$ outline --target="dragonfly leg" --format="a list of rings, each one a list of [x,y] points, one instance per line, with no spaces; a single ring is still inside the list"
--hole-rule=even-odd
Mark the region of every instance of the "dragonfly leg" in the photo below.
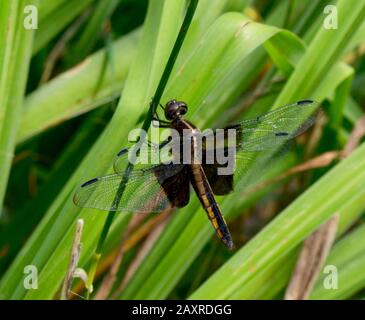
[[[147,140],[147,143],[148,147],[156,148],[156,150],[159,146],[160,145],[149,140]]]
[[[151,141],[149,140],[147,140],[147,145],[150,147],[157,148],[155,149],[160,149],[167,145],[172,139],[172,138],[170,135],[167,139],[160,143],[159,144]]]
[[[157,121],[158,123],[158,125],[156,125],[153,123],[151,124],[155,127],[166,128],[170,128],[171,126],[169,121],[161,120],[158,116],[156,112],[156,115],[152,117],[152,121]]]

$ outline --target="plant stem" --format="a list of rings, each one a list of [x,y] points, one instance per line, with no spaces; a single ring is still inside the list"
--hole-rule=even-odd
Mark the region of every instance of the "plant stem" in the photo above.
[[[190,25],[196,9],[199,0],[191,0],[176,40],[162,75],[155,93],[152,99],[147,116],[144,121],[142,127],[143,132],[147,132],[151,124],[153,116],[155,113],[172,71],[177,58]],[[94,253],[92,259],[88,277],[88,281],[86,286],[87,290],[87,299],[89,299],[98,263],[100,259],[103,246],[107,235],[114,219],[116,211],[109,211]],[[121,182],[113,202],[112,207],[117,208],[125,188],[125,184],[129,174],[133,168],[133,164],[129,163],[127,167],[125,177]],[[146,138],[142,134],[141,139]]]

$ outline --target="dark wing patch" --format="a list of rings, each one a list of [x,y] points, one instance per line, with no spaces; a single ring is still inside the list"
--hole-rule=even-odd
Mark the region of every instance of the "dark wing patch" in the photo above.
[[[296,103],[299,105],[309,105],[315,103],[315,101],[313,100],[308,99],[304,100],[301,100]]]
[[[98,181],[98,178],[94,178],[92,179],[87,181],[81,185],[81,188],[85,187],[94,183]]]
[[[203,162],[202,166],[206,176],[212,189],[214,194],[217,195],[225,195],[230,193],[233,189],[233,175],[218,175],[218,169],[224,167],[224,166],[217,164],[204,164]]]
[[[155,174],[164,191],[167,196],[173,207],[178,207],[178,208],[186,206],[189,203],[190,187],[188,166],[184,166],[184,167],[180,172],[175,175],[168,178],[165,177],[165,173],[164,166],[160,166],[157,170],[154,171]]]

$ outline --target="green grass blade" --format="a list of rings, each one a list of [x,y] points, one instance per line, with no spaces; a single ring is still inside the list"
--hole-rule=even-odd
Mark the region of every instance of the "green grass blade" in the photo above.
[[[11,259],[17,254],[10,267],[1,270],[0,297],[6,299],[55,299],[64,277],[77,218],[84,218],[83,248],[79,267],[88,268],[108,212],[74,207],[72,200],[75,188],[88,179],[112,172],[112,163],[116,153],[125,145],[129,130],[141,126],[181,24],[188,1],[152,0],[149,5],[144,27],[118,40],[126,42],[113,51],[112,60],[104,81],[100,73],[107,60],[103,50],[87,58],[84,62],[32,92],[25,98],[23,115],[17,137],[21,156],[25,148],[38,158],[17,158],[9,185],[3,222],[20,223],[19,215],[31,211],[28,222],[43,217],[21,249],[6,255],[6,241],[21,233],[2,235],[0,253]],[[188,119],[201,128],[222,127],[228,123],[255,116],[274,107],[308,97],[320,101],[328,116],[316,153],[344,147],[356,121],[362,116],[364,67],[358,55],[362,37],[364,8],[363,1],[339,0],[336,4],[339,16],[338,30],[324,30],[323,25],[323,7],[331,1],[324,0],[309,4],[288,0],[260,5],[250,0],[201,0],[161,102],[174,98],[185,100],[189,106]],[[323,221],[334,213],[340,214],[339,237],[364,213],[364,143],[355,153],[332,168],[317,169],[312,176],[315,183],[296,198],[284,211],[281,205],[296,197],[290,192],[290,197],[281,191],[294,185],[286,180],[269,184],[257,193],[237,193],[217,199],[228,222],[264,224],[261,217],[243,217],[251,208],[259,211],[277,204],[281,213],[246,245],[233,252],[225,251],[216,238],[203,210],[193,193],[188,206],[176,212],[127,284],[120,298],[139,299],[186,298],[264,299],[281,298],[291,273],[301,241]],[[66,124],[60,123],[98,106],[112,95],[119,95],[122,89],[123,94],[113,117],[85,156],[81,147],[74,159],[69,159],[72,165],[53,176],[51,167],[57,159],[73,155],[67,149],[45,146],[58,132],[65,133],[64,139],[73,139],[67,127],[80,124],[78,118]],[[365,266],[361,247],[362,235],[354,230],[351,243],[346,236],[337,243],[328,261],[339,266],[340,286],[338,292],[328,292],[322,288],[323,275],[318,282],[312,298],[350,298],[365,286],[360,270]],[[44,35],[42,48],[53,42],[53,38],[86,8],[60,0],[50,3],[40,0],[40,20],[51,22],[51,16],[55,19],[55,26],[50,26],[50,36]],[[130,218],[129,214],[121,213],[116,216],[104,245],[103,265],[111,261],[107,257],[119,244]],[[303,145],[299,144],[287,157],[270,166],[261,179],[274,178],[302,160]],[[118,8],[121,17],[112,16],[113,34],[123,34],[133,18],[123,19],[131,7],[139,22],[145,12],[136,11],[141,5],[129,0]],[[38,269],[38,290],[26,290],[23,285],[24,267],[31,264]],[[29,88],[35,88],[34,83],[41,71],[47,50],[43,50],[32,60],[32,74],[29,78]],[[18,189],[30,206],[37,206],[38,212],[13,204],[17,181],[28,174],[30,179]],[[117,281],[121,279],[140,248],[138,243],[123,258]],[[252,235],[252,226],[241,235],[242,228],[235,225],[231,227],[236,245]],[[31,176],[36,171],[42,199],[30,198]],[[250,16],[266,17],[263,23],[249,22],[241,13],[248,4]],[[67,52],[59,61],[61,67],[73,60],[75,54]],[[79,11],[70,19],[64,14],[70,9]],[[53,157],[47,165],[37,154]],[[57,129],[36,135],[57,124],[61,124]],[[131,47],[126,59],[123,51],[126,44]],[[61,177],[49,185],[44,179]],[[96,5],[105,10],[108,1]],[[72,39],[76,45],[82,31]],[[0,65],[4,59],[0,45]],[[301,39],[289,29],[299,32]],[[208,252],[212,248],[217,248],[214,254]],[[113,65],[117,69],[108,75]],[[313,138],[321,132],[314,130]],[[351,61],[351,66],[340,61]],[[240,12],[223,14],[231,10]],[[288,30],[276,28],[284,25]],[[272,201],[279,196],[281,201]]]
[[[282,257],[272,263],[267,264],[267,266],[255,274],[247,283],[236,290],[230,297],[232,299],[272,299],[280,295],[290,278],[291,273],[293,270],[298,252],[297,248]],[[365,208],[365,204],[363,200],[365,189],[363,189],[342,206],[338,208],[337,213],[339,213],[340,217],[338,228],[338,236],[341,236],[353,223],[357,219],[361,216]],[[340,255],[334,254],[334,251],[330,253],[331,260],[335,255],[338,259],[342,259],[342,250]],[[351,250],[347,254],[343,256],[343,259],[347,257],[352,258]],[[351,248],[357,251],[355,247]]]
[[[94,142],[105,126],[105,113],[112,113],[106,106],[92,113],[86,117],[77,133],[64,149],[61,156],[55,164],[45,182],[40,186],[35,197],[25,203],[20,207],[12,218],[10,222],[3,227],[0,234],[0,251],[3,250],[8,253],[0,257],[0,272],[5,270],[4,268],[8,266],[22,246],[25,238],[27,239],[50,205],[74,171],[77,166]]]
[[[83,113],[87,112],[105,103],[119,95],[124,86],[125,82],[132,60],[135,55],[138,41],[140,37],[140,31],[135,31],[118,40],[112,45],[111,54],[113,61],[109,61],[104,72],[104,62],[106,53],[106,49],[101,50],[87,58],[83,62],[52,80],[27,96],[24,103],[25,110],[21,125],[17,137],[17,143],[21,143],[39,133],[63,121],[68,120]],[[104,81],[98,86],[101,76]]]
[[[46,0],[40,0],[39,3],[39,13],[40,19],[42,19],[52,12],[54,11],[66,2],[68,1],[66,0],[54,0],[50,1]]]
[[[21,298],[25,296],[29,298],[51,298],[56,292],[63,278],[67,265],[64,257],[69,250],[72,237],[73,223],[79,216],[85,220],[85,225],[83,241],[85,249],[82,254],[88,254],[92,250],[105,219],[105,213],[84,209],[78,217],[80,209],[74,206],[72,198],[75,187],[90,177],[102,174],[111,169],[111,161],[127,137],[130,130],[135,127],[141,115],[147,107],[167,59],[181,23],[182,14],[185,7],[182,1],[151,1],[138,52],[130,70],[122,98],[113,119],[57,198],[23,250],[23,254],[19,255],[3,278],[0,284],[0,290],[4,296],[9,296],[13,298]],[[23,266],[31,263],[35,264],[39,271],[39,289],[27,292],[21,284]],[[98,159],[98,166],[95,165],[95,159]]]
[[[283,105],[291,101],[311,97],[313,92],[330,70],[334,63],[338,60],[349,42],[352,36],[361,24],[365,11],[365,2],[353,0],[340,0],[337,5],[338,9],[338,21],[342,21],[337,30],[328,30],[324,28],[320,28],[313,40],[309,45],[305,55],[301,60],[285,87],[276,101],[276,106]]]
[[[88,23],[82,33],[80,39],[75,46],[74,50],[73,61],[79,61],[81,57],[85,57],[92,49],[96,42],[98,38],[96,35],[100,34],[102,25],[115,9],[119,1],[120,0],[108,0],[104,1],[101,1],[97,3],[93,13]]]
[[[143,271],[137,273],[135,283],[133,278],[122,296],[124,298],[134,298],[143,299],[164,298],[173,287],[192,261],[201,250],[211,231],[206,225],[205,217],[203,211],[199,210],[193,215],[199,205],[196,203],[182,210],[177,220],[181,220],[181,224],[186,223],[187,219],[181,216],[190,216],[194,220],[186,226],[186,230],[182,234],[179,230],[174,237],[163,240],[167,242],[164,249],[161,239],[157,246],[162,246],[154,252],[160,258],[149,256],[142,267]],[[303,46],[301,42],[295,42],[295,37],[285,32],[276,34],[265,43],[265,47],[275,56],[276,60],[282,52],[279,65],[283,68],[283,72],[293,70],[294,63],[299,63],[300,59],[303,55]],[[346,65],[338,64],[317,88],[314,97],[320,101],[326,97],[332,95],[338,85],[350,77],[352,73],[352,69]],[[202,93],[202,104],[198,99],[197,105],[202,107],[204,111],[204,117],[199,117],[199,113],[191,118],[200,126],[204,127],[203,121],[209,118],[210,112],[219,113],[219,98],[222,93],[221,88],[225,89],[221,82],[218,86],[211,90],[212,97],[209,101]],[[224,204],[230,202],[239,202],[239,199],[233,197],[224,201],[223,208],[225,214],[229,217],[230,211],[224,207]],[[279,49],[281,46],[286,36],[288,38],[286,44],[288,49],[284,52],[277,50],[272,50],[275,48]],[[204,104],[211,106],[214,102],[208,103],[210,101],[218,101],[217,107],[212,110],[204,110]],[[229,54],[229,50],[225,48],[229,61],[233,60]],[[181,94],[187,95],[187,90],[183,87]],[[186,73],[181,81],[185,81],[187,77]],[[155,265],[153,261],[158,261],[160,265]],[[171,243],[175,243],[174,247],[169,247]],[[191,249],[181,251],[183,247]],[[230,72],[226,72],[224,76],[228,79],[227,75]],[[202,218],[194,218],[199,214]],[[209,61],[206,56],[203,61]],[[239,79],[235,73],[236,81]],[[189,97],[186,97],[185,100],[189,101]],[[290,42],[293,46],[287,46]],[[221,57],[219,61],[225,61]],[[176,231],[176,224],[173,225]],[[239,54],[243,58],[244,54]],[[151,266],[154,266],[151,272]],[[259,37],[251,37],[257,39]],[[232,82],[228,83],[232,86]],[[179,255],[179,259],[175,258]]]
[[[89,5],[95,0],[79,0],[77,1],[66,1],[61,5],[57,7],[57,10],[51,10],[49,14],[39,21],[39,28],[37,32],[34,40],[33,51],[33,56],[37,53],[43,48],[61,31],[76,17]]]
[[[23,26],[24,14],[24,7],[28,5],[37,5],[37,1],[31,1],[24,0],[20,1],[13,1],[4,3],[0,9],[0,31],[0,49],[0,170],[1,174],[0,181],[0,204],[2,204],[9,174],[15,146],[16,133],[19,125],[22,113],[22,107],[30,59],[31,55],[29,54],[33,42],[34,30],[28,30]]]
[[[199,50],[184,67],[183,77],[174,79],[167,93],[168,96],[180,96],[192,106],[189,111],[194,114],[190,117],[201,127],[205,127],[204,121],[209,121],[210,114],[214,112],[225,111],[218,108],[224,106],[219,100],[226,87],[224,82],[228,80],[231,87],[240,83],[241,78],[236,78],[233,84],[230,80],[233,73],[236,77],[240,71],[240,77],[245,77],[245,73],[238,69],[242,61],[248,58],[252,52],[266,41],[270,41],[280,33],[280,29],[253,23],[243,27],[246,18],[238,14],[226,14],[217,20],[200,43],[207,45]],[[158,299],[165,298],[209,239],[212,230],[206,219],[203,209],[196,210],[199,206],[197,201],[192,201],[189,206],[179,211],[178,215],[175,219],[181,221],[170,226],[177,232],[166,231],[170,236],[159,242],[145,262],[141,270],[136,276],[136,280],[132,279],[121,298],[152,299]],[[210,76],[210,62],[217,69],[215,77]],[[228,217],[231,211],[223,205],[222,209]],[[199,66],[203,65],[204,60],[205,67],[200,67],[199,77],[194,71]],[[217,30],[220,30],[221,39],[217,39]],[[280,41],[273,41],[272,45],[280,45]],[[303,48],[298,42],[293,48]],[[191,83],[201,83],[201,85],[192,87]],[[181,225],[186,225],[185,230],[181,231]],[[286,35],[292,39],[285,31],[282,37]],[[228,200],[223,202],[227,204],[233,200]],[[169,93],[177,89],[178,93]],[[296,49],[290,52],[297,54]],[[214,45],[214,50],[208,46]],[[194,115],[195,105],[197,110]],[[208,37],[214,37],[214,41]]]
[[[362,225],[354,230],[348,235],[342,239],[339,243],[335,245],[325,264],[328,265],[335,266],[338,271],[338,289],[327,289],[323,284],[327,275],[322,271],[321,276],[318,280],[316,285],[310,297],[312,299],[343,299],[350,298],[354,294],[365,286],[365,277],[363,272],[365,265],[365,252],[363,244],[365,240],[365,225]]]
[[[268,264],[275,261],[297,246],[308,235],[337,211],[338,207],[350,201],[353,196],[363,191],[363,180],[365,176],[365,145],[362,145],[358,150],[328,173],[297,199],[252,240],[240,250],[197,290],[191,295],[190,299],[226,299],[253,277],[255,272],[259,272]]]

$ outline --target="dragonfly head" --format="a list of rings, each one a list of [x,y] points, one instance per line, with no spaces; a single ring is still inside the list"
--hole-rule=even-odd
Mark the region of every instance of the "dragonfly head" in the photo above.
[[[182,116],[187,113],[188,109],[188,108],[185,102],[173,100],[172,100],[168,102],[167,103],[165,107],[165,115],[166,119],[170,120],[174,120],[181,117]]]

